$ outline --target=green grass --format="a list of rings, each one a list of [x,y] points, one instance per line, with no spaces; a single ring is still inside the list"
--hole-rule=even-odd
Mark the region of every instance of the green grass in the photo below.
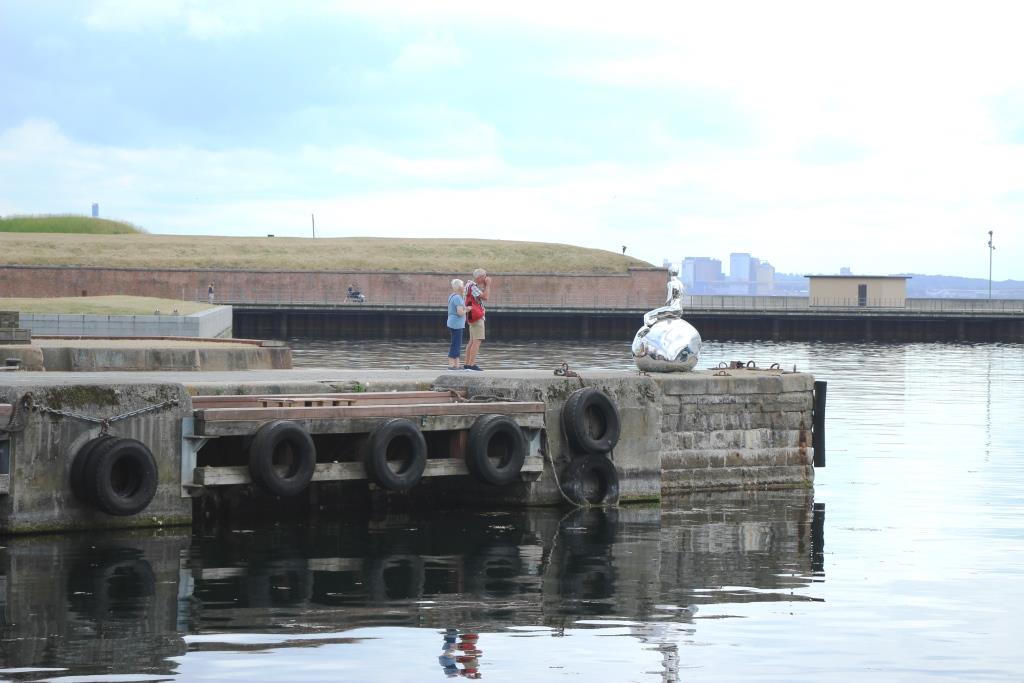
[[[649,268],[652,264],[615,252],[561,244],[502,240],[458,239],[409,239],[358,237],[316,239],[291,237],[234,237],[134,234],[121,235],[12,233],[0,231],[0,265],[44,265],[89,267],[226,269],[230,270],[396,272],[468,273],[478,266],[495,273],[625,273],[630,267]]]
[[[79,215],[34,215],[30,216],[11,216],[0,218],[0,232],[23,233],[68,233],[91,234],[137,234],[146,232],[137,226],[124,222]]]
[[[131,315],[150,315],[159,310],[163,315],[172,314],[176,309],[180,315],[186,315],[211,308],[208,304],[194,302],[144,297],[112,295],[110,296],[47,298],[0,298],[0,311],[16,311],[20,313],[45,314]]]

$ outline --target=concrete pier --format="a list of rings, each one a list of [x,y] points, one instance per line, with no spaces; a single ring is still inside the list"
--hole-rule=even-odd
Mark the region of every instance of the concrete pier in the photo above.
[[[4,357],[17,361],[21,369],[31,371],[64,372],[185,371],[243,370],[256,369],[287,369],[292,367],[291,349],[281,342],[235,339],[185,338],[176,337],[150,338],[116,337],[112,338],[47,337],[35,337],[26,343],[8,345],[3,348]]]
[[[460,504],[522,506],[565,504],[566,476],[579,454],[570,444],[563,421],[563,408],[571,395],[583,387],[593,387],[614,402],[621,420],[621,436],[607,457],[617,474],[620,502],[650,501],[675,492],[810,487],[813,481],[812,424],[813,378],[810,374],[740,369],[659,375],[620,371],[580,371],[580,377],[555,376],[545,371],[511,370],[482,373],[393,370],[377,371],[319,369],[228,372],[97,373],[51,373],[7,372],[0,379],[0,422],[0,532],[23,533],[63,529],[153,526],[188,523],[196,513],[205,516],[235,513],[248,505],[255,509],[301,512],[336,505],[368,505],[381,498],[430,505]],[[364,480],[312,482],[301,494],[278,500],[248,484],[213,489],[197,484],[189,465],[234,464],[247,445],[236,436],[213,449],[193,436],[193,396],[399,391],[454,390],[473,400],[542,401],[545,408],[541,445],[542,470],[506,486],[488,486],[466,476],[429,476],[407,493],[382,492]],[[152,453],[160,477],[154,498],[141,513],[125,516],[110,515],[81,502],[72,489],[74,459],[83,446],[104,432],[143,443]],[[334,443],[334,458],[361,462],[327,435],[314,435],[322,444]]]

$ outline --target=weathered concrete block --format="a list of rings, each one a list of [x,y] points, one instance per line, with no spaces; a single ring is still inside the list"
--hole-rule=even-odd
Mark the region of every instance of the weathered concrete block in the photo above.
[[[42,385],[13,388],[0,386],[0,401],[17,405],[25,391],[31,391],[35,405],[98,419],[111,418],[137,409],[175,401],[177,405],[166,405],[158,410],[114,423],[110,431],[117,436],[134,438],[146,444],[156,458],[159,479],[155,497],[143,512],[128,517],[111,516],[78,499],[71,490],[72,463],[80,449],[101,432],[97,423],[35,410],[24,415],[26,428],[15,434],[11,444],[11,494],[0,498],[0,530],[19,533],[71,529],[124,527],[187,523],[191,520],[191,500],[181,498],[180,464],[181,418],[189,412],[190,400],[183,386],[175,384],[125,385]]]

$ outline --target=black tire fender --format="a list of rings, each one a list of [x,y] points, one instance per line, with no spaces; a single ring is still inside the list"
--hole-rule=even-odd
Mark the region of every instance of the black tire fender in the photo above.
[[[381,423],[370,433],[364,458],[364,464],[368,477],[379,486],[388,490],[400,492],[407,491],[419,483],[426,465],[427,447],[425,438],[415,423],[405,418],[392,418]]]
[[[114,437],[104,434],[87,441],[73,457],[69,478],[71,490],[78,501],[84,503],[95,504],[89,493],[85,478],[88,461],[99,446]]]
[[[584,506],[591,505],[598,506],[615,504],[619,499],[619,480],[616,468],[610,459],[601,455],[584,455],[572,459],[563,472],[561,483],[563,491],[573,503]]]
[[[562,425],[569,443],[575,452],[589,454],[604,454],[610,452],[618,442],[621,431],[621,418],[617,407],[610,397],[594,387],[585,387],[571,394],[562,409]]]
[[[527,441],[519,425],[510,417],[498,414],[479,416],[469,430],[466,457],[466,465],[472,475],[481,482],[497,486],[503,486],[517,481],[525,460],[528,447]]]
[[[271,495],[289,497],[301,493],[311,481],[316,465],[316,450],[312,437],[300,424],[286,420],[276,420],[261,425],[254,435],[249,450],[249,471],[254,482]]]
[[[85,496],[100,510],[108,514],[118,516],[128,516],[137,514],[146,508],[155,496],[159,478],[156,461],[150,449],[140,441],[129,438],[109,438],[92,450],[84,464]]]

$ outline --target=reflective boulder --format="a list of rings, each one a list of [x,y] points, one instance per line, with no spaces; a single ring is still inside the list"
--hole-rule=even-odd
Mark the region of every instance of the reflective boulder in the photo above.
[[[671,372],[692,370],[696,366],[701,349],[702,341],[696,329],[682,318],[682,299],[684,288],[677,278],[671,277],[667,284],[667,297],[665,305],[647,312],[644,316],[644,326],[636,333],[632,345],[632,352],[636,365],[641,371],[654,372]]]

